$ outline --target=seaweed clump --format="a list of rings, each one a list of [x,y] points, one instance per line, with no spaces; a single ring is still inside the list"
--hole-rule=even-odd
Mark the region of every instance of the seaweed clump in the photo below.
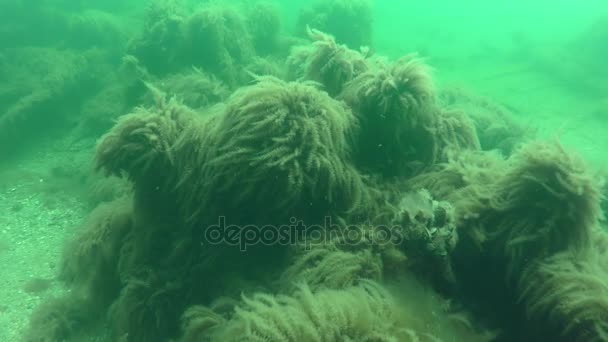
[[[246,25],[245,20],[237,10],[230,7],[209,5],[198,10],[186,18],[183,27],[183,38],[180,43],[182,59],[179,65],[193,65],[214,74],[233,87],[239,84],[243,65],[254,56],[255,52],[251,38]]]
[[[365,192],[361,178],[348,162],[349,150],[348,141],[355,123],[352,114],[341,104],[308,84],[286,83],[275,78],[265,77],[256,84],[237,91],[219,111],[201,120],[186,107],[171,102],[160,106],[160,113],[151,113],[144,109],[122,118],[114,129],[103,139],[98,149],[99,166],[112,174],[120,175],[124,171],[138,186],[160,176],[170,180],[170,184],[160,184],[160,190],[175,194],[186,218],[201,212],[225,215],[229,213],[234,217],[259,217],[285,217],[294,213],[299,203],[306,203],[307,211],[320,218],[327,213],[351,210],[358,205]],[[277,203],[261,208],[249,205],[250,203]],[[278,196],[282,201],[273,201]]]
[[[247,29],[251,37],[257,55],[262,56],[275,55],[281,53],[282,40],[281,33],[283,24],[280,16],[280,12],[276,5],[271,2],[262,1],[256,2],[247,9],[246,21]]]
[[[88,99],[106,85],[109,80],[104,73],[111,67],[106,61],[107,54],[96,50],[88,50],[83,52],[61,49],[34,47],[3,50],[4,63],[0,63],[0,73],[13,82],[6,82],[0,86],[0,154],[8,157],[42,138],[47,138],[74,126],[75,118]]]
[[[314,293],[306,286],[301,286],[293,296],[280,296],[275,297],[263,294],[257,294],[251,298],[243,298],[244,305],[237,307],[233,318],[224,325],[220,325],[214,332],[213,340],[237,341],[239,340],[262,339],[269,341],[332,341],[373,339],[380,341],[388,341],[406,337],[407,333],[401,330],[396,321],[391,297],[386,290],[374,283],[366,282],[357,287],[352,287],[341,290],[321,290]]]
[[[62,296],[47,300],[35,310],[30,320],[30,325],[24,336],[25,342],[76,340],[102,328],[100,324],[103,320],[103,308],[109,305],[120,290],[120,279],[118,265],[124,240],[132,228],[132,213],[129,201],[123,198],[110,203],[102,204],[92,212],[79,235],[65,246],[60,269],[59,278],[72,290]]]
[[[198,68],[192,68],[191,70],[169,75],[161,80],[154,83],[159,89],[170,96],[173,96],[180,100],[183,104],[192,109],[199,111],[205,110],[213,106],[223,102],[229,97],[230,93],[227,87],[213,75],[209,74]],[[154,103],[154,99],[150,95],[150,103]]]
[[[385,207],[378,211],[375,219],[366,218],[362,223],[353,224],[356,218],[347,217],[348,225],[332,224],[319,234],[322,238],[308,238],[292,252],[291,263],[285,268],[280,280],[283,289],[292,288],[294,284],[305,283],[312,289],[327,288],[338,289],[356,285],[363,279],[378,281],[393,281],[406,274],[412,273],[438,287],[445,287],[446,279],[453,280],[449,254],[455,246],[457,239],[453,217],[453,210],[449,203],[433,200],[428,192],[422,190],[417,192],[403,194],[398,203],[392,204],[385,203]]]
[[[62,8],[54,1],[42,1],[34,5],[22,1],[17,2],[4,2],[0,4],[0,11],[3,15],[3,19],[0,25],[0,46],[4,49],[9,49],[26,47],[57,48],[64,48],[82,50],[98,47],[108,51],[119,52],[124,45],[127,31],[125,26],[121,22],[116,14],[97,9],[87,8]]]
[[[364,207],[368,193],[362,178],[349,163],[349,139],[355,122],[352,113],[341,103],[308,84],[288,83],[269,77],[259,79],[257,84],[238,90],[225,104],[202,116],[175,100],[169,100],[153,87],[158,103],[152,108],[141,107],[119,119],[115,127],[101,139],[97,149],[97,167],[110,175],[127,177],[133,184],[133,197],[125,202],[117,201],[99,209],[91,218],[91,224],[66,249],[62,277],[75,292],[87,298],[87,304],[97,308],[96,317],[101,317],[106,312],[113,335],[117,338],[125,336],[134,341],[160,340],[175,336],[179,328],[178,316],[192,303],[205,303],[220,295],[238,293],[252,278],[259,279],[261,273],[270,273],[285,262],[287,248],[278,241],[260,245],[251,240],[252,246],[209,240],[206,232],[223,216],[228,224],[246,228],[253,224],[290,224],[292,216],[307,222],[322,223],[326,216],[346,216]]]
[[[550,277],[555,270],[552,259],[563,260],[559,255],[569,255],[585,265],[592,260],[586,255],[593,254],[593,242],[597,235],[596,227],[601,216],[599,186],[592,175],[578,158],[566,152],[557,144],[530,143],[523,146],[506,161],[499,156],[475,153],[449,163],[434,175],[423,175],[412,180],[413,186],[423,186],[429,188],[431,192],[448,200],[457,208],[456,224],[458,228],[458,242],[450,255],[456,293],[476,312],[484,315],[489,324],[504,329],[503,334],[528,338],[532,335],[554,336],[555,315],[544,315],[539,312],[548,312],[561,305],[569,305],[569,294],[557,300],[556,293],[542,293],[549,298],[547,306],[540,307],[542,301],[535,296],[539,278]],[[578,312],[597,312],[594,302],[589,302],[572,311],[563,314],[559,320],[577,321]],[[548,290],[569,293],[579,286],[563,277],[564,283],[554,289],[545,280],[541,281]],[[601,295],[603,285],[586,289],[596,297]],[[600,316],[585,318],[585,324],[599,324]],[[569,341],[569,331],[565,331],[556,340]],[[527,311],[529,320],[520,318]],[[577,274],[586,273],[582,268]],[[535,320],[534,329],[529,325]],[[497,291],[505,295],[496,296]]]
[[[515,116],[513,111],[505,106],[484,98],[471,94],[460,88],[449,88],[443,90],[439,96],[441,104],[453,111],[464,112],[472,122],[476,133],[479,138],[479,147],[484,151],[496,150],[508,157],[517,147],[534,137],[534,130],[520,122]]]
[[[244,16],[237,8],[215,4],[206,4],[190,12],[176,2],[164,0],[159,0],[152,3],[147,10],[142,32],[129,43],[128,52],[137,58],[153,75],[160,76],[182,72],[185,66],[194,66],[220,79],[233,89],[247,81],[245,69],[249,61],[256,56],[256,48],[262,56],[277,51],[279,38],[280,22],[272,9],[260,4],[250,9],[248,17]],[[261,42],[261,36],[271,34],[268,41]],[[254,15],[262,15],[255,19]]]
[[[365,340],[384,341],[445,341],[453,339],[475,341],[490,341],[495,336],[489,331],[476,331],[466,315],[460,314],[458,318],[443,313],[444,307],[448,305],[444,300],[432,296],[414,277],[405,277],[393,286],[387,287],[378,282],[364,279],[354,286],[346,286],[339,289],[327,288],[314,289],[303,283],[297,285],[293,291],[288,294],[279,294],[257,293],[252,296],[243,296],[240,303],[228,310],[218,310],[201,306],[192,306],[183,316],[184,335],[180,341],[185,342],[205,340],[238,341],[242,340],[263,341],[357,341]],[[399,289],[406,290],[405,294],[400,293]]]
[[[287,83],[271,77],[264,77],[255,85],[243,88],[235,93],[228,102],[225,110],[216,127],[218,133],[216,149],[210,154],[206,169],[201,173],[210,185],[204,192],[207,198],[223,198],[228,194],[232,195],[223,203],[231,203],[234,209],[243,212],[244,204],[253,201],[267,203],[264,209],[257,207],[257,215],[266,214],[270,217],[282,217],[303,211],[298,205],[306,203],[306,210],[315,221],[322,221],[323,215],[351,210],[361,205],[365,192],[362,180],[348,161],[350,149],[348,141],[355,124],[353,115],[345,106],[310,85],[297,83]],[[281,198],[281,202],[272,201],[277,195]]]
[[[91,308],[90,303],[85,299],[72,295],[70,296],[53,298],[48,299],[35,309],[30,319],[30,327],[25,333],[22,340],[25,342],[50,342],[63,341],[71,339],[77,340],[79,338],[84,336],[83,331],[91,328],[95,325],[91,323],[95,317],[94,312]]]
[[[527,264],[532,260],[538,260],[565,250],[578,251],[587,249],[591,243],[592,230],[600,216],[599,200],[600,196],[598,185],[590,173],[578,158],[567,153],[558,145],[551,145],[534,143],[526,145],[511,158],[506,172],[489,188],[491,195],[486,198],[478,198],[475,202],[459,203],[463,215],[471,221],[462,223],[472,231],[481,229],[470,236],[477,236],[476,243],[488,243],[488,250],[495,254],[493,259],[503,264],[508,279],[513,276],[522,274]],[[479,232],[482,237],[479,242]]]
[[[360,129],[355,144],[355,158],[357,163],[363,170],[389,177],[404,176],[412,176],[420,173],[435,163],[438,157],[439,148],[434,129],[437,124],[436,106],[434,102],[435,90],[429,67],[414,55],[408,55],[390,64],[381,60],[368,70],[347,83],[340,97],[351,106],[360,123]]]
[[[439,151],[438,162],[448,162],[453,156],[460,155],[467,151],[480,151],[482,148],[480,140],[478,136],[474,122],[464,111],[452,109],[439,109],[437,113],[437,122],[434,130]]]
[[[144,25],[141,33],[129,42],[128,53],[134,56],[153,74],[164,74],[175,68],[174,64],[178,61],[179,46],[182,36],[181,27],[185,20],[185,14],[178,2],[166,0],[157,0],[150,3],[146,9],[144,20]]]
[[[604,232],[595,232],[593,245],[581,255],[568,251],[556,254],[548,259],[535,263],[523,274],[518,285],[519,300],[524,305],[525,319],[524,324],[534,337],[550,338],[556,341],[602,341],[608,339],[608,266],[608,235]]]
[[[332,0],[330,1],[316,1],[311,6],[303,8],[300,13],[298,19],[297,28],[298,34],[302,35],[306,34],[307,27],[311,27],[328,33],[335,37],[337,42],[346,45],[352,49],[358,49],[362,47],[372,45],[372,9],[371,2],[367,0]]]
[[[360,53],[336,42],[332,36],[317,30],[308,28],[308,34],[313,42],[312,44],[295,47],[292,51],[287,61],[287,77],[292,80],[305,80],[314,81],[322,84],[330,96],[334,97],[340,94],[346,84],[364,72],[368,70],[369,66],[366,60],[366,51],[364,50]]]

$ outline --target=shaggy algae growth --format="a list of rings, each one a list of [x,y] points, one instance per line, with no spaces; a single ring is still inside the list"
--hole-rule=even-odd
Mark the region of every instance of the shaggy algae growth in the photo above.
[[[443,88],[430,65],[432,61],[414,53],[392,58],[373,52],[370,2],[337,0],[317,2],[303,9],[290,33],[275,3],[246,3],[152,1],[142,13],[141,27],[134,30],[111,64],[91,73],[94,49],[80,55],[49,48],[47,56],[81,63],[71,68],[64,65],[39,84],[28,79],[14,91],[34,91],[4,107],[8,114],[0,117],[0,132],[20,133],[22,123],[42,117],[44,104],[66,109],[62,102],[70,94],[82,95],[83,116],[57,115],[75,132],[70,143],[96,138],[93,161],[96,177],[83,177],[88,186],[112,188],[83,223],[66,242],[56,276],[67,290],[45,298],[33,313],[23,340],[30,342],[82,341],[87,340],[132,342],[275,341],[603,341],[608,339],[608,234],[601,224],[605,185],[589,166],[559,143],[538,138],[504,107],[456,88]],[[86,26],[90,14],[72,18],[71,25]],[[117,70],[99,82],[95,76],[115,66]],[[101,29],[114,22],[104,15],[97,23]],[[94,122],[106,124],[96,137]],[[67,41],[80,49],[82,42]],[[82,84],[91,86],[73,93]],[[93,26],[87,34],[97,36]]]

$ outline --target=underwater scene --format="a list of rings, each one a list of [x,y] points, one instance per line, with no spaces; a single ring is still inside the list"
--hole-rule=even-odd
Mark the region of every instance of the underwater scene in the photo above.
[[[0,0],[0,342],[203,342],[207,341],[400,342],[597,342],[608,340],[608,184],[608,2],[596,0],[514,1],[381,0]]]

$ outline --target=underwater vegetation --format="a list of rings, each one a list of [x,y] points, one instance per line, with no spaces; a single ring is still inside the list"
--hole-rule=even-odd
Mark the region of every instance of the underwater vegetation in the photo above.
[[[439,96],[439,100],[443,106],[451,110],[464,112],[468,118],[472,121],[479,140],[480,146],[482,150],[490,151],[495,150],[500,151],[503,155],[508,156],[516,149],[518,145],[534,137],[534,129],[517,120],[513,112],[503,106],[488,99],[470,93],[463,89],[456,87],[448,87],[441,90]]]
[[[64,10],[58,4],[40,0],[35,6],[25,1],[2,1],[0,5],[1,20],[0,29],[0,77],[5,80],[0,87],[0,153],[4,156],[20,153],[36,141],[54,138],[75,126],[82,125],[78,113],[90,110],[90,100],[116,86],[119,77],[115,77],[113,71],[119,65],[129,31],[128,27],[112,13],[96,9],[71,8]],[[101,116],[116,116],[128,109],[121,106],[113,113],[106,109]],[[110,100],[103,104],[111,103],[115,108],[118,101]],[[18,145],[10,143],[16,140],[22,140]],[[112,125],[106,124],[105,130]]]
[[[603,318],[606,314],[605,297],[606,278],[600,268],[587,272],[605,257],[602,243],[606,237],[598,222],[602,215],[599,205],[601,196],[599,184],[580,159],[566,152],[557,144],[527,143],[506,160],[497,155],[468,154],[437,171],[444,176],[424,175],[414,180],[414,184],[426,186],[436,197],[444,198],[458,208],[459,241],[451,255],[452,268],[456,281],[456,291],[471,301],[471,306],[485,315],[487,319],[510,325],[504,335],[516,340],[552,339],[559,340],[601,341],[607,336]],[[591,293],[595,293],[595,299],[584,300]],[[577,267],[576,273],[563,271]],[[579,284],[591,281],[589,286]],[[497,297],[496,291],[503,294]]]
[[[386,61],[379,59],[372,61],[368,70],[362,73],[346,84],[343,92],[340,96],[353,110],[359,120],[361,132],[356,145],[357,160],[362,168],[388,176],[410,176],[421,172],[436,161],[439,148],[434,131],[437,126],[438,116],[434,105],[435,95],[434,84],[428,67],[419,59],[414,56],[406,56],[396,61]]]
[[[106,53],[91,50],[80,53],[44,48],[5,49],[6,63],[0,64],[0,72],[9,79],[16,79],[11,83],[5,83],[0,87],[1,109],[3,113],[0,117],[0,152],[5,156],[17,151],[21,146],[14,146],[11,141],[22,139],[24,144],[37,138],[33,132],[40,131],[50,134],[57,134],[58,130],[73,123],[67,114],[77,111],[84,105],[85,99],[99,91],[105,81],[104,72]]]
[[[281,23],[275,7],[267,3],[259,3],[241,10],[235,7],[206,4],[199,7],[193,12],[187,12],[185,5],[177,1],[155,0],[147,7],[142,27],[124,24],[133,21],[131,10],[116,11],[117,6],[108,4],[108,8],[93,6],[88,2],[68,3],[45,1],[31,8],[27,2],[0,2],[0,12],[4,19],[0,25],[0,75],[7,80],[0,88],[0,152],[4,155],[16,153],[37,141],[53,138],[62,132],[78,129],[81,139],[99,135],[111,127],[113,120],[146,100],[144,82],[153,83],[173,95],[183,92],[180,96],[194,108],[210,106],[227,97],[230,91],[251,81],[250,73],[278,75],[283,72],[271,56],[288,55],[291,42],[281,36]],[[205,98],[193,99],[194,90],[179,85],[191,81],[198,84],[194,88],[211,91]],[[10,142],[21,136],[27,136],[31,131],[44,132],[23,140],[23,144],[9,150]],[[259,38],[268,35],[274,37],[273,43]],[[254,15],[267,20],[252,20]]]
[[[255,72],[249,64],[256,62],[256,56],[264,57],[285,54],[290,44],[281,36],[282,24],[278,9],[272,3],[258,2],[242,7],[209,3],[188,11],[176,1],[154,0],[146,9],[143,29],[135,38],[130,40],[127,52],[137,58],[143,67],[154,75],[161,76],[182,71],[191,67],[195,67],[220,79],[233,90],[249,81],[247,71]]]
[[[533,266],[523,276],[520,282],[518,291],[523,302],[527,303],[525,310],[525,316],[528,321],[529,329],[533,331],[539,322],[547,323],[549,330],[539,330],[535,333],[544,338],[563,338],[574,341],[599,341],[608,338],[607,332],[608,324],[605,319],[607,302],[608,288],[605,280],[608,273],[605,260],[607,251],[606,237],[605,233],[595,239],[589,249],[583,252],[587,254],[579,257],[568,251],[557,254],[543,262]],[[547,316],[552,318],[545,322]]]
[[[300,11],[297,24],[297,30],[300,35],[305,35],[308,27],[314,28],[324,32],[327,32],[334,36],[337,42],[346,45],[352,49],[358,49],[365,46],[372,46],[372,26],[373,22],[372,13],[372,2],[368,0],[334,0],[332,1],[312,1],[311,5],[304,8]]]
[[[302,9],[292,38],[273,3],[261,2],[228,5],[210,1],[192,6],[176,1],[151,1],[138,28],[122,42],[122,53],[104,55],[105,49],[55,46],[17,47],[1,70],[17,78],[34,64],[50,70],[45,78],[0,86],[0,132],[22,133],[34,122],[63,120],[74,140],[97,139],[93,154],[95,171],[82,181],[92,187],[91,203],[96,205],[73,238],[65,243],[57,278],[70,291],[45,301],[33,313],[23,341],[82,341],[92,338],[120,342],[201,341],[603,341],[608,339],[608,234],[602,221],[607,185],[575,154],[554,141],[541,141],[504,106],[457,88],[441,89],[425,56],[410,54],[394,59],[371,53],[371,4],[366,1],[322,1]],[[53,69],[34,59],[52,55],[59,66]],[[88,7],[83,0],[73,5],[76,12]],[[72,174],[74,170],[64,166],[55,173]],[[77,104],[66,100],[77,93]],[[107,61],[98,66],[95,57]]]
[[[369,69],[365,50],[358,51],[350,49],[345,45],[337,43],[334,37],[330,35],[317,30],[308,28],[307,32],[309,37],[313,42],[312,44],[296,46],[291,52],[287,60],[287,78],[291,80],[296,80],[300,81],[305,80],[314,81],[322,84],[325,90],[329,95],[334,96],[339,95],[343,90],[344,86],[362,73]]]

